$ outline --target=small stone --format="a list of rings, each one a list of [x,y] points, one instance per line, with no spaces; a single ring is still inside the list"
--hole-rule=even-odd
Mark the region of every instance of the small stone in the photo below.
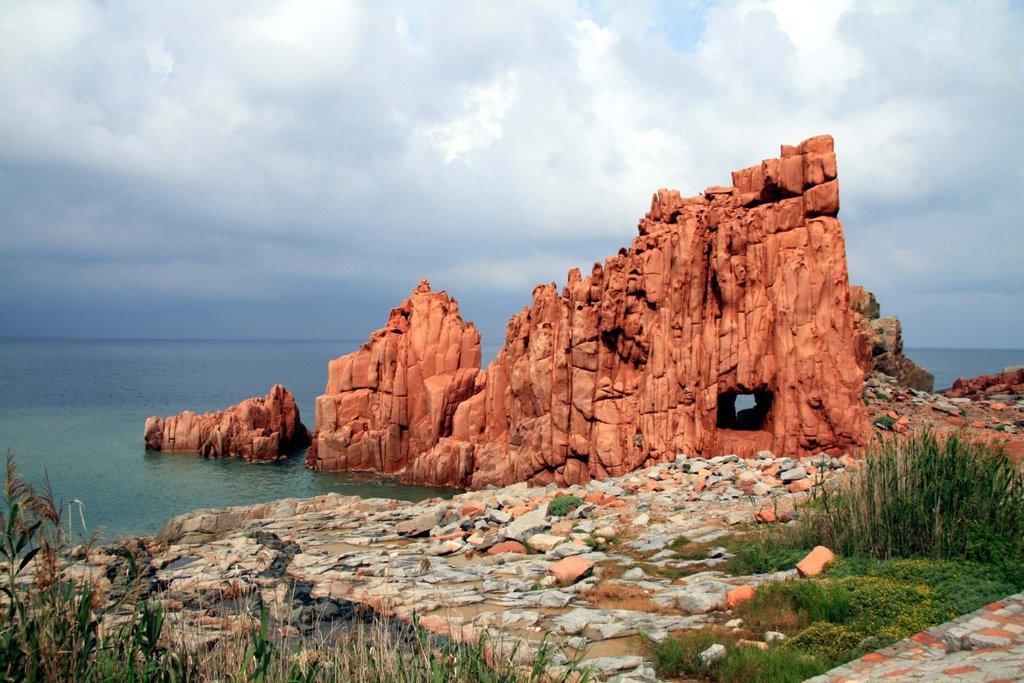
[[[737,629],[742,628],[744,623],[743,619],[739,618],[735,618],[726,622],[725,627],[729,629]]]
[[[505,541],[505,542],[497,544],[488,549],[487,554],[490,555],[497,555],[505,553],[527,554],[527,549],[523,544],[517,541]]]
[[[749,511],[744,510],[730,511],[722,515],[722,520],[729,525],[735,525],[749,521]]]
[[[767,649],[768,645],[766,642],[750,640],[746,639],[739,639],[737,642],[737,647],[752,647],[760,649]]]
[[[557,546],[566,540],[564,537],[543,533],[533,535],[528,538],[527,543],[530,547],[541,552],[548,552],[552,550]]]
[[[650,520],[650,516],[646,513],[644,513],[639,515],[633,520],[632,525],[635,526],[646,526]]]
[[[628,581],[641,581],[648,577],[646,573],[641,567],[635,567],[623,573],[622,578]]]
[[[805,479],[807,476],[806,468],[801,465],[800,465],[787,469],[778,474],[778,478],[785,483],[788,483]]]
[[[699,656],[702,662],[706,664],[709,664],[726,656],[727,651],[724,645],[723,645],[717,643],[712,645],[700,653]]]
[[[441,544],[432,546],[425,551],[427,555],[435,556],[451,554],[459,550],[463,547],[464,543],[456,540],[448,540]]]
[[[769,644],[777,642],[782,642],[788,639],[784,633],[776,631],[768,631],[763,634],[764,641]]]
[[[770,509],[763,509],[754,514],[756,522],[764,524],[773,523],[777,522],[777,517],[774,511]]]

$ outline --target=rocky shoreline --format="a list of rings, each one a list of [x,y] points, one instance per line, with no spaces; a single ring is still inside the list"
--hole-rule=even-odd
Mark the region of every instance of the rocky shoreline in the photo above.
[[[716,568],[731,559],[725,548],[713,548],[705,560],[680,559],[671,546],[680,536],[698,543],[710,543],[763,520],[788,519],[798,499],[816,484],[857,465],[851,458],[825,458],[814,463],[760,453],[754,460],[727,455],[709,459],[683,457],[621,477],[561,489],[553,485],[531,489],[524,484],[464,493],[449,500],[434,499],[420,503],[329,495],[220,510],[201,510],[171,519],[158,536],[131,541],[146,557],[150,596],[168,608],[175,637],[203,646],[250,625],[263,604],[276,637],[292,637],[373,614],[417,623],[432,632],[464,642],[476,642],[483,631],[527,660],[546,633],[610,681],[656,680],[652,667],[644,658],[639,635],[656,641],[677,630],[715,624],[736,629],[732,607],[763,583],[797,577],[796,569],[767,575],[732,576]],[[69,568],[73,574],[90,576],[109,592],[123,562],[121,547],[95,548]],[[598,584],[614,584],[625,601],[593,592]],[[570,495],[581,502],[560,515],[558,501]]]

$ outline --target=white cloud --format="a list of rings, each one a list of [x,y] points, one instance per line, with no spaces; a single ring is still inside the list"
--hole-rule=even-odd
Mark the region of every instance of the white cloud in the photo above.
[[[0,90],[9,94],[0,113],[0,279],[13,295],[31,267],[39,294],[96,289],[126,260],[198,263],[193,272],[277,272],[296,289],[312,275],[361,287],[402,290],[422,272],[448,274],[454,283],[499,297],[533,281],[563,281],[566,264],[587,264],[629,241],[654,189],[668,185],[689,194],[729,180],[729,171],[777,154],[778,145],[827,131],[836,135],[851,276],[877,290],[888,310],[934,310],[951,272],[959,286],[1024,294],[1019,265],[1024,256],[1016,219],[1024,186],[1022,110],[1024,106],[1024,15],[1009,2],[739,0],[673,7],[649,0],[588,11],[589,5],[544,2],[444,5],[279,0],[134,4],[95,4],[39,0],[7,3],[0,12]],[[195,297],[195,288],[167,275],[150,283],[165,296]],[[989,334],[1024,336],[1024,312],[1015,312]],[[84,272],[55,259],[53,244],[69,245],[60,258],[108,262]],[[671,45],[673,13],[698,38]],[[102,225],[145,226],[138,239]],[[334,298],[339,309],[347,305],[343,286]]]
[[[475,150],[488,146],[502,138],[504,134],[503,121],[507,113],[515,105],[518,95],[515,71],[510,71],[489,86],[472,88],[462,102],[462,114],[447,123],[434,125],[417,125],[417,132],[427,138],[437,150],[443,153],[445,164],[450,163],[461,157],[465,158]]]

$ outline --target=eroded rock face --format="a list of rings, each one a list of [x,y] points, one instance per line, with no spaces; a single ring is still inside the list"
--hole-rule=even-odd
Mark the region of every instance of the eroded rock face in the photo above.
[[[239,457],[254,461],[272,461],[310,444],[311,436],[302,422],[293,395],[281,385],[275,385],[265,398],[250,398],[223,411],[201,414],[187,411],[167,418],[151,417],[146,420],[144,435],[147,450],[162,451],[195,451],[208,458]]]
[[[711,187],[702,195],[683,199],[677,191],[659,190],[631,246],[595,265],[587,278],[574,268],[561,292],[554,284],[535,287],[532,305],[510,319],[504,346],[486,372],[479,372],[479,334],[459,317],[455,302],[423,283],[359,351],[331,362],[327,391],[317,402],[318,445],[307,462],[316,469],[370,469],[401,474],[409,481],[475,487],[521,481],[567,484],[619,475],[677,455],[753,454],[764,449],[794,455],[840,454],[864,442],[866,415],[861,396],[864,376],[849,290],[832,137],[823,135],[783,149],[780,157],[734,173],[732,187]]]
[[[315,469],[331,471],[349,469],[395,473],[406,472],[418,457],[431,450],[442,436],[452,435],[456,408],[480,390],[476,382],[481,376],[480,334],[472,324],[462,321],[457,302],[444,292],[432,292],[424,279],[409,298],[392,311],[386,327],[374,333],[360,350],[330,362],[325,394],[316,399],[316,444],[307,451],[307,465]],[[430,480],[460,482],[473,467],[471,456],[463,462],[451,463],[453,472]]]
[[[861,363],[867,375],[877,371],[895,378],[900,385],[923,391],[932,392],[934,387],[934,375],[917,365],[903,354],[902,326],[899,319],[895,316],[880,318],[880,306],[874,294],[859,286],[850,286],[850,303],[859,337]]]

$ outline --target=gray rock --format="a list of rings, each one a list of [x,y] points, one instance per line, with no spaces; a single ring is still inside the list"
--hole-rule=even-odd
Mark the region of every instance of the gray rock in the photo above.
[[[788,638],[784,633],[775,631],[768,631],[763,634],[764,641],[770,644],[784,641]]]
[[[804,479],[808,476],[806,470],[802,465],[797,465],[781,472],[778,476],[780,480],[787,483]]]
[[[647,578],[647,575],[641,567],[635,567],[624,572],[622,576],[623,579],[629,581],[639,581]]]
[[[403,536],[414,537],[426,535],[436,526],[441,516],[440,511],[436,509],[431,511],[424,513],[410,520],[399,522],[395,525],[395,530]]]
[[[509,513],[502,510],[495,509],[491,509],[488,512],[487,518],[497,524],[507,524],[512,520],[512,516]]]
[[[712,645],[700,653],[699,657],[705,664],[709,664],[725,656],[727,651],[724,645],[723,645],[717,643]]]
[[[624,671],[636,669],[644,663],[642,657],[635,655],[628,655],[617,657],[600,657],[588,660],[584,663],[597,671],[608,673],[616,673]]]
[[[735,511],[730,511],[722,515],[722,520],[730,525],[735,525],[749,521],[753,521],[751,513],[749,510],[733,510]]]
[[[550,526],[550,522],[547,518],[547,503],[536,509],[523,515],[509,523],[505,528],[505,536],[510,539],[522,542],[531,536],[546,531]]]

